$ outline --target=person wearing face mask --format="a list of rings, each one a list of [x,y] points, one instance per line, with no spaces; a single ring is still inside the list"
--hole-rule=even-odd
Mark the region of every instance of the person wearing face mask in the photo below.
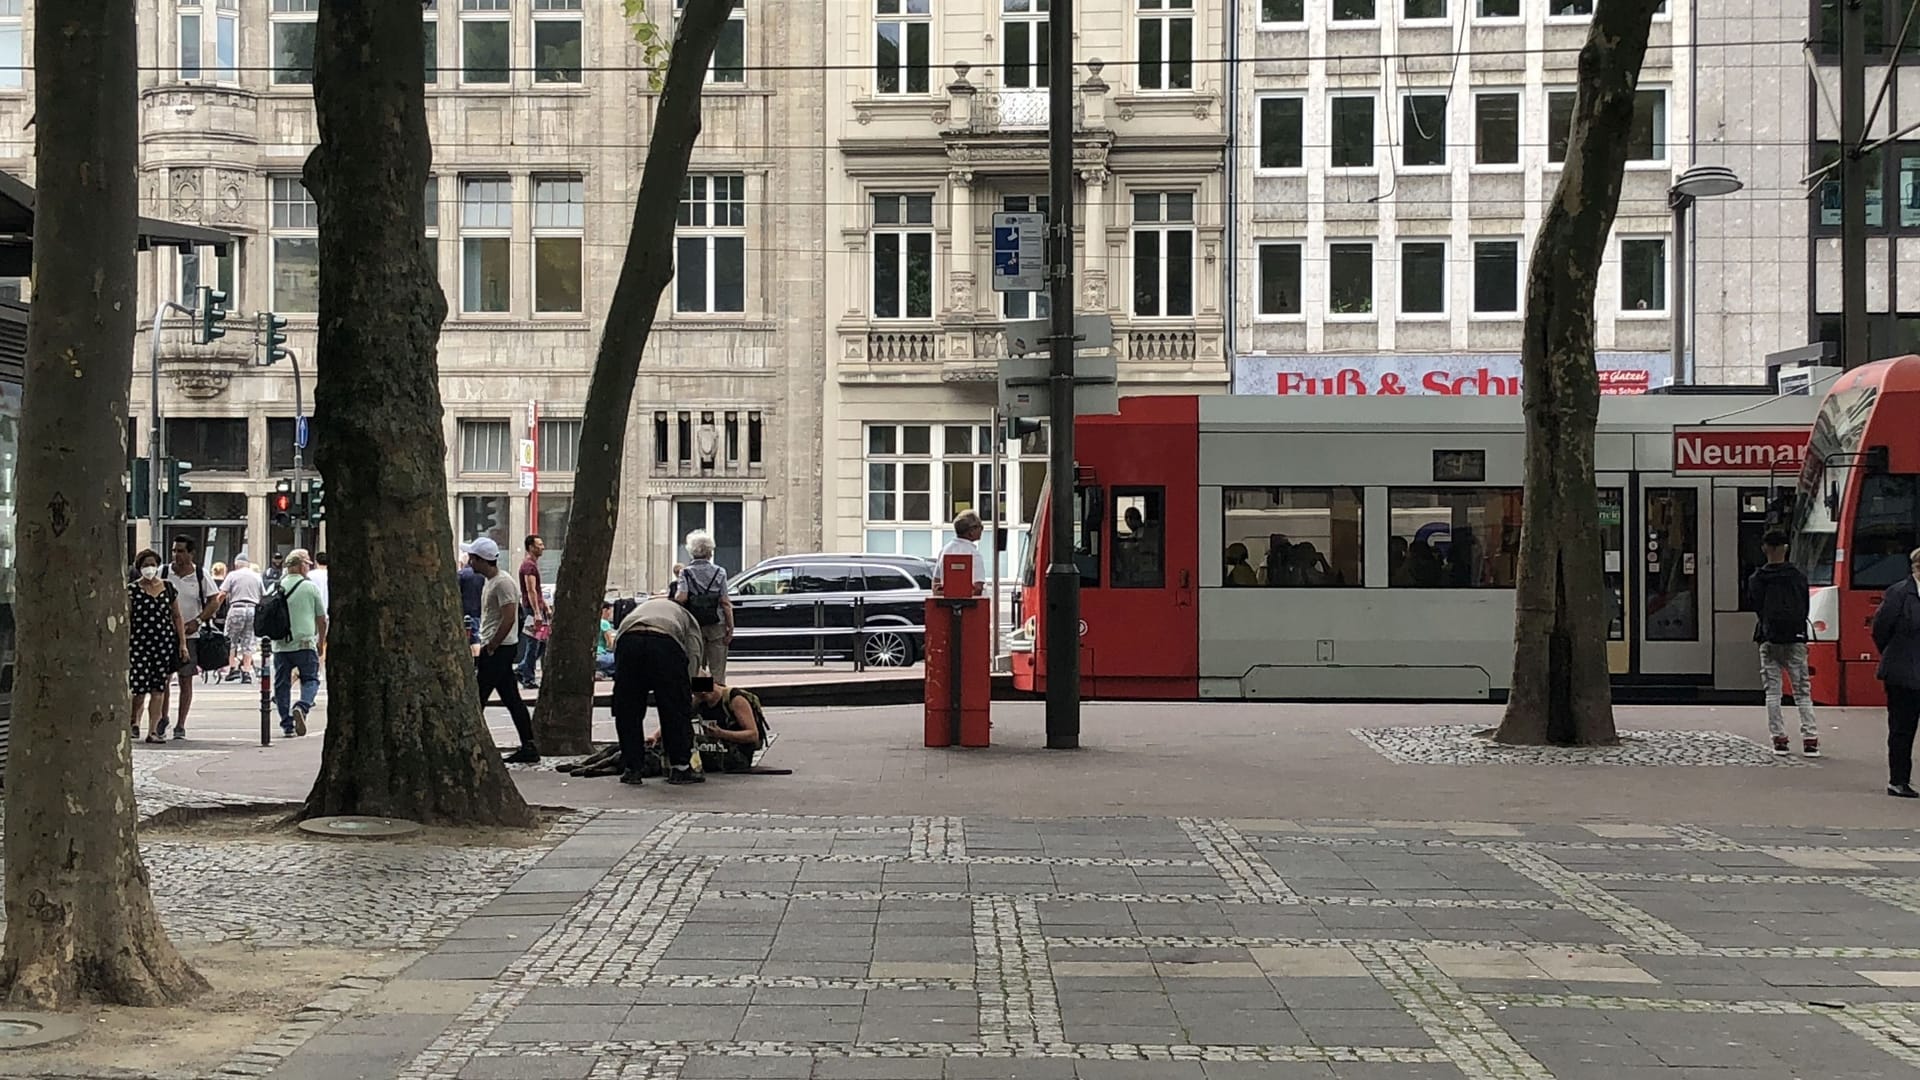
[[[149,720],[148,744],[166,741],[168,690],[171,677],[187,663],[189,657],[185,630],[175,589],[162,575],[160,554],[150,549],[141,551],[135,558],[137,576],[128,586],[130,609],[129,632],[129,685],[133,704],[131,724],[133,738],[140,737],[140,712],[144,700]]]

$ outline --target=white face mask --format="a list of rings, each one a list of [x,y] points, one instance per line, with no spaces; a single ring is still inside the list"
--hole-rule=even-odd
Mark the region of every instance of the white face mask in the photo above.
[[[140,568],[140,572],[142,579],[151,580],[157,579],[160,573],[160,567],[153,565],[147,565]]]

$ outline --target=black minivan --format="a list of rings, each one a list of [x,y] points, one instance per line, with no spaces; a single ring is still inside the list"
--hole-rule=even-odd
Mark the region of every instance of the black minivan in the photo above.
[[[829,659],[851,660],[857,648],[869,667],[900,667],[915,663],[922,655],[926,600],[931,595],[934,561],[917,556],[808,554],[776,557],[762,562],[733,580],[730,588],[736,631],[728,655],[739,658],[811,660],[817,653]]]

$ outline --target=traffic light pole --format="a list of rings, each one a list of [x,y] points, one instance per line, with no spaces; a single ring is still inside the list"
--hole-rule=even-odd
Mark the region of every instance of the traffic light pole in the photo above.
[[[1866,48],[1866,16],[1864,0],[1841,0],[1840,9],[1841,78],[1840,175],[1842,194],[1841,282],[1842,294],[1842,365],[1848,370],[1862,365],[1871,359],[1870,317],[1868,313],[1866,195],[1868,189],[1865,74]]]
[[[148,446],[149,472],[149,547],[157,551],[164,547],[162,532],[163,502],[163,462],[165,454],[163,417],[160,396],[160,337],[163,319],[171,311],[198,318],[199,312],[172,301],[165,301],[156,311],[152,321],[150,340],[150,394],[149,405],[151,422]]]
[[[305,528],[308,501],[302,485],[303,451],[300,428],[304,412],[300,369],[296,352],[289,348],[284,350],[293,372],[296,410],[293,446],[292,491],[302,511],[293,517],[294,548],[304,548]]]
[[[1074,88],[1072,0],[1053,0],[1049,15],[1049,175],[1048,270],[1051,312],[1050,417],[1050,528],[1044,633],[1046,648],[1046,746],[1051,749],[1077,749],[1080,735],[1079,578],[1073,540],[1077,520],[1074,465],[1075,315],[1073,262],[1074,132]]]

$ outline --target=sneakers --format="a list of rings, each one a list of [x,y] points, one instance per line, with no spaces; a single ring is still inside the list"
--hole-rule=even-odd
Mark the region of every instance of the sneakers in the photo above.
[[[666,779],[668,785],[677,786],[699,784],[706,782],[703,774],[695,771],[690,767],[682,766],[671,769]]]
[[[1808,738],[1803,741],[1803,756],[1810,758],[1816,758],[1821,756],[1818,738]]]
[[[619,782],[623,784],[634,786],[643,786],[643,773],[639,770],[635,769],[625,771],[620,775]]]
[[[504,758],[506,764],[532,764],[537,763],[542,759],[536,748],[528,744],[522,744],[518,749]]]
[[[1916,791],[1911,784],[1902,784],[1900,785],[1888,785],[1887,792],[1888,796],[1903,798],[1920,798],[1920,791]]]
[[[1777,756],[1786,756],[1790,754],[1790,739],[1784,735],[1779,736],[1774,736],[1772,740],[1772,752]]]
[[[294,724],[291,734],[295,736],[305,736],[308,732],[307,722],[308,708],[304,703],[296,703],[292,709]]]
[[[183,722],[173,728],[172,739],[175,741],[183,741],[187,736],[187,732]]]

